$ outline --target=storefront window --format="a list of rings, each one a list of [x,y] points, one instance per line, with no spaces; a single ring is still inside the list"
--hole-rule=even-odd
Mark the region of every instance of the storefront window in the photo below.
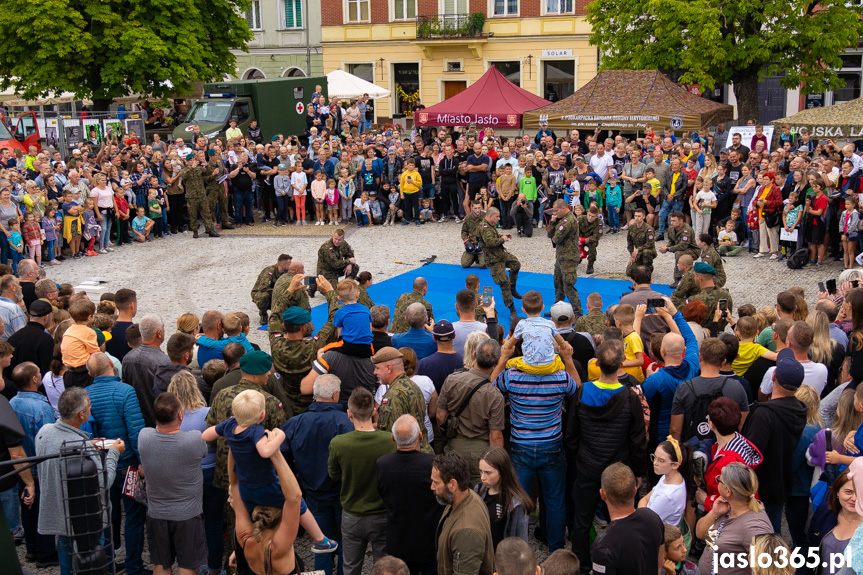
[[[415,63],[402,63],[393,65],[393,69],[396,91],[396,113],[405,115],[411,117],[413,113],[413,109],[419,96],[419,76],[418,71],[419,65]]]
[[[374,79],[373,75],[374,69],[373,65],[369,63],[356,63],[354,64],[348,64],[347,67],[349,73],[366,81],[374,83]]]
[[[521,73],[520,61],[496,61],[489,64],[494,67],[511,82],[520,87]]]
[[[553,102],[568,97],[574,93],[575,85],[574,79],[575,65],[572,60],[562,60],[558,61],[548,61],[544,62],[544,98]]]

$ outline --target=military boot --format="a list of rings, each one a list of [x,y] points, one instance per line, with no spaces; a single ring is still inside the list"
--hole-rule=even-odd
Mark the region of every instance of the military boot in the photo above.
[[[593,264],[588,264],[586,271],[586,274],[590,275],[594,273],[594,269]]]
[[[511,289],[511,293],[514,298],[517,299],[522,299],[522,295],[517,292],[516,290],[516,286],[512,285],[510,289]]]
[[[207,233],[209,237],[213,237],[216,238],[221,236],[214,230],[210,230],[212,231],[208,231]]]
[[[264,326],[268,325],[268,313],[265,311],[260,311],[260,322],[262,326]]]

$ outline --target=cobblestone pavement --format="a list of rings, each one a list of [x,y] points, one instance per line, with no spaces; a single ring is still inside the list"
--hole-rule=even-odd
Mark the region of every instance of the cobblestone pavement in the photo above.
[[[75,285],[92,277],[105,278],[104,292],[126,287],[138,291],[139,316],[157,312],[166,322],[166,332],[171,333],[177,317],[186,312],[200,314],[209,309],[218,309],[224,312],[245,311],[256,325],[257,311],[250,299],[250,290],[260,270],[275,261],[280,253],[288,253],[305,264],[307,273],[314,273],[317,251],[323,240],[319,237],[291,237],[292,226],[269,229],[284,236],[257,237],[242,236],[235,232],[218,239],[204,237],[194,240],[189,233],[117,249],[114,253],[67,262],[60,266],[45,268],[50,278]],[[347,240],[354,249],[361,269],[371,271],[376,283],[410,270],[409,266],[393,263],[397,260],[420,266],[419,260],[436,254],[438,263],[459,264],[461,255],[460,225],[451,221],[424,225],[364,228],[346,226]],[[757,307],[774,304],[776,293],[793,286],[804,287],[809,302],[815,301],[817,282],[838,277],[842,264],[830,261],[821,267],[809,266],[801,270],[791,270],[783,263],[742,254],[725,260],[728,282],[735,307],[748,302]],[[537,229],[533,238],[515,238],[506,245],[521,261],[523,271],[552,274],[554,251],[543,230]],[[602,237],[593,278],[624,279],[627,257],[625,233]],[[674,256],[666,253],[655,260],[654,282],[669,283],[673,280]],[[314,565],[307,540],[296,546],[308,566]],[[268,346],[265,332],[252,329],[250,339],[267,350]],[[29,568],[30,574],[55,575],[59,570]],[[545,556],[545,545],[533,542],[541,561]],[[323,298],[318,294],[314,304],[323,303]],[[23,561],[23,546],[18,549]]]

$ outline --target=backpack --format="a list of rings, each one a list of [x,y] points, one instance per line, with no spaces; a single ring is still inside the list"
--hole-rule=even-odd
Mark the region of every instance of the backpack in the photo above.
[[[807,248],[801,248],[794,251],[787,259],[787,265],[789,269],[801,269],[809,262],[809,252]]]
[[[687,381],[683,384],[688,386],[694,397],[694,402],[684,419],[683,430],[682,428],[681,439],[685,441],[695,438],[700,441],[711,437],[712,435],[707,418],[708,407],[715,400],[723,396],[724,387],[727,383],[729,378],[725,377],[719,389],[712,393],[697,394],[691,379]]]

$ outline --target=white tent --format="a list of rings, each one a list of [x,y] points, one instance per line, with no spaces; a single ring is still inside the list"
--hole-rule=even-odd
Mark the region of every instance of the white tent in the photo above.
[[[390,91],[380,87],[342,70],[334,70],[327,74],[328,94],[330,97],[349,98],[357,98],[367,93],[371,99],[376,99],[385,98],[390,95]]]

